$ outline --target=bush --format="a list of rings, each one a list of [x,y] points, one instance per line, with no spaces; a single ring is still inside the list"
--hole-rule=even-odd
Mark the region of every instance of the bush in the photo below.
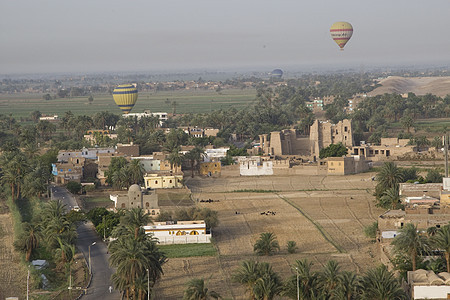
[[[288,241],[287,244],[287,249],[288,253],[292,254],[296,252],[298,248],[296,242],[294,241]]]
[[[376,235],[378,227],[378,222],[376,221],[369,225],[364,227],[364,233],[366,236],[366,237],[374,239],[376,238]]]
[[[73,194],[77,194],[81,191],[82,187],[81,183],[75,182],[76,181],[71,181],[67,183],[66,188]]]

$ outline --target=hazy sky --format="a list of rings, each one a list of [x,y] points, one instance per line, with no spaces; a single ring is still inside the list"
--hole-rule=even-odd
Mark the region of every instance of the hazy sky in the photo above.
[[[403,63],[420,64],[437,62],[450,64],[450,0],[339,0],[174,0],[0,0],[0,73],[81,72],[178,70],[190,69],[223,70],[261,67],[290,69],[303,64],[344,64],[361,65]],[[330,36],[329,28],[335,21],[348,21],[354,26],[354,32],[344,51],[340,51]]]

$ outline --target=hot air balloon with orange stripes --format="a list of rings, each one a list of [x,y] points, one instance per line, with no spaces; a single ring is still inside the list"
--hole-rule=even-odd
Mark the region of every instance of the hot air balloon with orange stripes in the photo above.
[[[132,109],[137,101],[138,93],[136,86],[132,84],[124,84],[116,87],[113,91],[113,97],[116,104],[117,104],[124,114],[128,114]]]
[[[331,26],[330,31],[332,39],[337,43],[340,48],[340,50],[344,50],[344,47],[350,39],[353,33],[353,28],[351,24],[347,22],[336,22]]]

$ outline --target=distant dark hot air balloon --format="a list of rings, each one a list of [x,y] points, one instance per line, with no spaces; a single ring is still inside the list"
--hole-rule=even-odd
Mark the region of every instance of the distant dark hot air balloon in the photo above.
[[[353,33],[353,28],[351,24],[347,22],[336,22],[331,26],[330,30],[331,36],[336,43],[337,43],[341,50],[344,50],[344,47],[351,37]]]
[[[271,73],[272,78],[273,77],[280,78],[283,76],[283,71],[280,69],[274,69]]]
[[[113,91],[113,97],[115,102],[123,112],[124,114],[128,114],[131,111],[135,104],[138,96],[138,92],[136,87],[134,85],[128,84],[123,84],[125,85],[120,85],[116,87]]]

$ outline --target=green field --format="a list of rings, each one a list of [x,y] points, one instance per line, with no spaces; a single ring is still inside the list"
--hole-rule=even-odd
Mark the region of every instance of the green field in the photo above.
[[[166,112],[171,113],[173,109],[172,101],[176,101],[176,113],[202,113],[232,107],[239,109],[246,106],[254,101],[256,94],[256,89],[227,89],[218,93],[212,90],[187,90],[152,92],[140,92],[136,105],[131,112],[135,113],[150,110],[154,112]],[[67,111],[71,111],[76,115],[92,115],[98,112],[105,111],[109,111],[116,114],[121,114],[120,110],[113,101],[112,95],[106,94],[93,94],[94,100],[92,104],[89,104],[88,97],[64,98],[60,99],[48,100],[43,100],[43,94],[30,94],[23,93],[19,94],[0,94],[0,114],[12,115],[17,118],[24,117],[29,117],[31,112],[37,110],[43,114],[50,115],[55,114],[61,116]]]
[[[214,256],[218,253],[212,243],[205,243],[203,244],[184,244],[162,245],[157,246],[161,249],[161,251],[165,253],[168,258],[188,257],[201,256]]]

